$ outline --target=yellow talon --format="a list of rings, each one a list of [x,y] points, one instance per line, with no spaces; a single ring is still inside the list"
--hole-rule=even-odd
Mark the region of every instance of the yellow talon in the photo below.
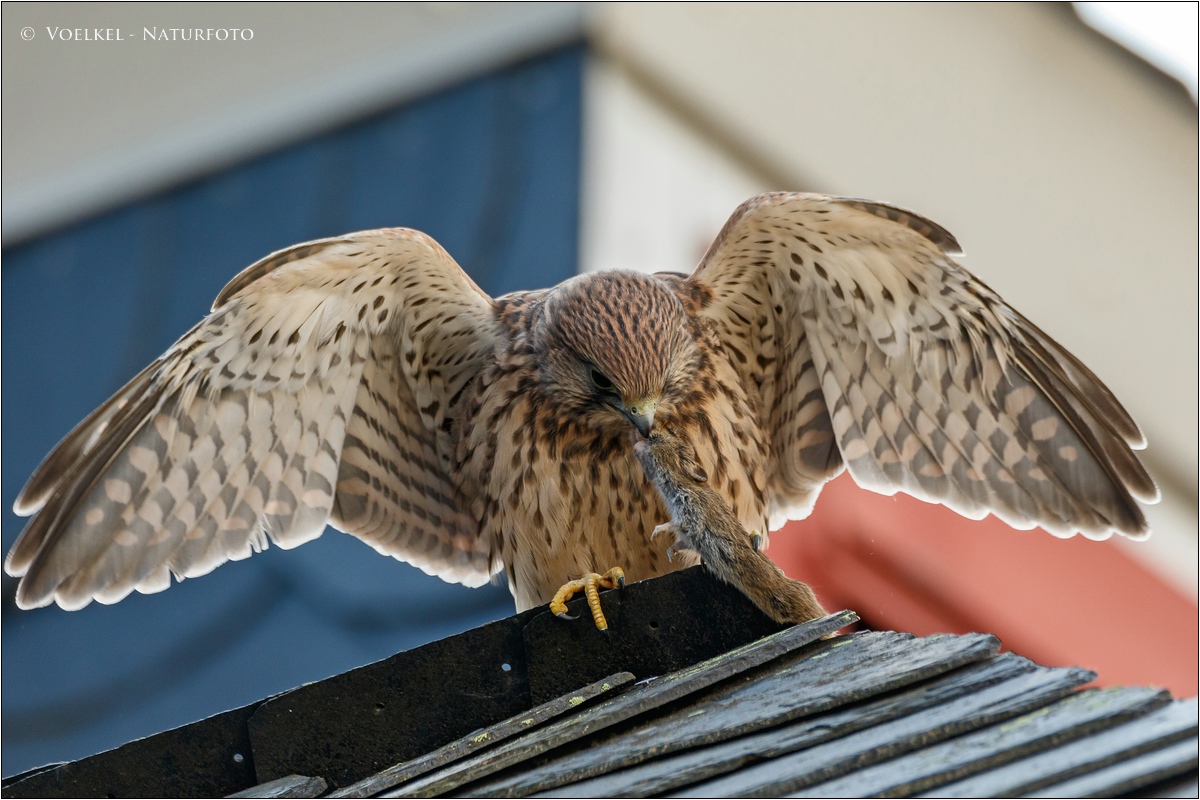
[[[555,595],[550,604],[550,609],[556,616],[571,620],[578,618],[567,614],[566,601],[582,589],[584,592],[596,626],[601,631],[606,631],[608,626],[601,607],[599,597],[599,589],[623,588],[625,581],[624,571],[619,567],[614,567],[604,574],[588,573],[580,579],[573,580],[563,585]]]

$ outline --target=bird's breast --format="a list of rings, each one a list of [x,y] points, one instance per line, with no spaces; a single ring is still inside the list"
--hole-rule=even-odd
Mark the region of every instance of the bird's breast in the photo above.
[[[540,442],[535,446],[500,453],[496,461],[506,467],[491,474],[493,516],[487,520],[485,535],[490,535],[505,569],[519,609],[548,602],[562,583],[590,572],[602,573],[615,566],[621,567],[631,582],[663,574],[684,565],[667,561],[665,551],[670,543],[649,538],[654,527],[670,518],[662,502],[645,477],[628,444],[621,438],[614,440]]]
[[[602,573],[618,565],[632,582],[698,563],[696,558],[678,555],[670,562],[665,553],[671,542],[662,537],[651,540],[652,529],[670,519],[669,512],[635,456],[629,431],[625,427],[591,428],[576,415],[565,414],[529,378],[532,369],[502,369],[481,383],[482,392],[458,448],[461,473],[474,498],[472,511],[492,549],[492,559],[503,564],[519,610],[548,602],[561,585],[588,572]],[[766,448],[746,403],[731,403],[726,391],[673,410],[672,420],[692,442],[711,485],[749,529],[766,530],[764,488]]]

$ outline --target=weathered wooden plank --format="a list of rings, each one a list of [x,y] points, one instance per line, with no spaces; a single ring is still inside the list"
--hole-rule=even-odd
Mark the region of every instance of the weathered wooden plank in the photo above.
[[[831,781],[895,757],[1041,708],[1062,698],[1094,676],[1085,670],[1036,667],[1002,682],[894,720],[708,781],[674,792],[681,797],[721,796],[740,797],[780,796],[818,783],[825,787]]]
[[[498,723],[470,734],[422,756],[396,765],[356,783],[330,793],[329,797],[370,797],[401,783],[415,778],[516,736],[530,731],[544,723],[570,712],[583,709],[592,701],[603,696],[611,695],[632,683],[635,679],[631,673],[620,672]]]
[[[786,725],[711,746],[694,749],[558,788],[544,796],[569,797],[646,797],[670,793],[685,786],[714,778],[754,763],[772,759],[914,713],[1033,671],[1036,664],[1007,652],[961,668],[867,703],[840,708]],[[1093,673],[1075,670],[1071,678],[1081,684],[1094,679]]]
[[[326,791],[327,785],[323,778],[298,775],[291,775],[261,784],[227,796],[231,798],[314,798],[319,797]]]
[[[1125,722],[1165,705],[1170,699],[1166,692],[1145,688],[1120,688],[1081,692],[1003,723],[957,737],[807,788],[790,795],[796,797],[829,797],[862,796],[902,797],[926,792],[932,788]]]
[[[925,794],[930,797],[1018,797],[1162,748],[1180,739],[1197,736],[1197,702],[1194,698],[1186,701],[1178,701],[1119,726],[935,789]]]
[[[686,706],[626,730],[582,742],[572,750],[529,769],[464,789],[465,796],[516,797],[548,790],[685,749],[716,743],[907,685],[994,654],[1000,645],[994,637],[981,635],[931,637],[917,640],[910,635],[887,632],[852,635],[787,657],[694,698]]]
[[[1200,763],[1197,740],[1193,738],[1176,743],[1157,751],[1115,764],[1082,776],[1046,787],[1028,796],[1034,797],[1108,797],[1134,793],[1140,789],[1174,776],[1195,773]]]
[[[583,737],[696,692],[818,640],[856,621],[857,617],[853,612],[843,611],[803,625],[790,628],[682,670],[637,684],[623,693],[571,717],[552,723],[519,738],[458,762],[432,774],[401,785],[383,795],[387,797],[428,797],[455,791],[459,787]]]

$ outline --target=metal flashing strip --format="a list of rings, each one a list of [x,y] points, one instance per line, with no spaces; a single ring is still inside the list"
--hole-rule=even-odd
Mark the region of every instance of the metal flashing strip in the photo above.
[[[133,741],[90,757],[36,771],[17,780],[6,781],[3,791],[4,798],[149,797],[222,797],[257,783],[252,750],[246,722],[263,701],[259,701],[185,726]]]

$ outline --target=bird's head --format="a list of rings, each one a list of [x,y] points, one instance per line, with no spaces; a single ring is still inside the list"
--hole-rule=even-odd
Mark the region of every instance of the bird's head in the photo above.
[[[667,285],[654,277],[638,273],[618,271],[587,274],[561,284],[548,294],[534,333],[544,383],[552,392],[562,411],[597,429],[631,424],[644,436],[650,433],[656,417],[664,411],[664,398],[671,383],[685,380],[696,351],[683,305]]]

